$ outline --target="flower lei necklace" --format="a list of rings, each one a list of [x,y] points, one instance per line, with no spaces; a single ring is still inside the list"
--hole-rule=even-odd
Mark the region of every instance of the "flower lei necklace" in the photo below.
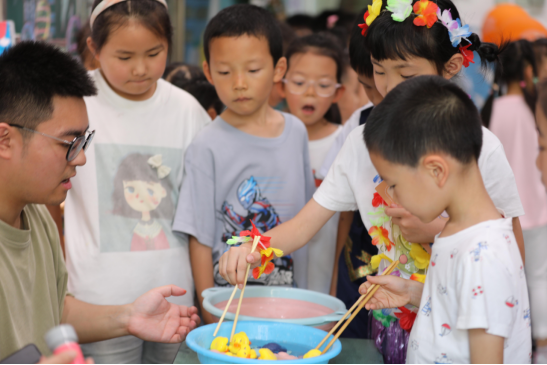
[[[469,29],[469,25],[462,26],[460,18],[454,20],[450,10],[441,11],[437,4],[429,0],[421,0],[412,5],[413,0],[387,0],[386,10],[390,11],[392,19],[398,22],[402,22],[408,18],[411,14],[415,15],[413,22],[415,26],[426,26],[430,28],[438,21],[445,26],[449,33],[450,39],[453,47],[458,47],[464,59],[463,63],[464,67],[468,67],[470,63],[474,63],[474,52],[468,49],[471,45],[469,38],[472,33]],[[382,5],[382,0],[373,0],[373,4],[368,6],[368,10],[364,15],[364,23],[358,25],[362,30],[361,34],[365,36],[369,27],[380,14]],[[460,44],[463,38],[469,43],[466,47]]]

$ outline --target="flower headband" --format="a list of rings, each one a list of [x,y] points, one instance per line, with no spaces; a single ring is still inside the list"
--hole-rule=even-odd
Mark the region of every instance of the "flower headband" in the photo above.
[[[453,20],[452,15],[450,10],[441,11],[437,4],[429,0],[421,0],[412,5],[412,0],[387,0],[387,4],[386,9],[392,13],[391,17],[394,21],[401,22],[405,21],[413,12],[416,16],[413,21],[414,25],[419,26],[426,26],[430,29],[438,20],[447,28],[453,47],[459,47],[460,52],[464,58],[463,66],[468,67],[470,63],[474,63],[474,53],[468,49],[471,44],[469,38],[472,33],[469,29],[469,25],[462,26],[460,18]],[[365,23],[357,25],[362,29],[362,36],[366,35],[368,28],[379,15],[382,5],[382,0],[374,0],[372,5],[364,16]],[[462,39],[465,39],[469,44],[466,46],[461,46]]]
[[[90,17],[90,28],[92,28],[94,22],[99,15],[104,11],[110,7],[117,4],[128,0],[104,0],[96,6],[92,13]],[[157,1],[163,5],[167,8],[167,4],[165,0],[155,0]]]

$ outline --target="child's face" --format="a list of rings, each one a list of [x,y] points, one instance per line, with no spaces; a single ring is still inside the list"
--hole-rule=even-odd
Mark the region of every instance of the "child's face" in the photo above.
[[[160,37],[142,25],[138,21],[130,20],[127,24],[114,31],[98,53],[96,51],[90,37],[88,41],[88,45],[99,62],[101,71],[109,84],[119,95],[127,99],[136,101],[149,99],[153,94],[157,80],[162,77],[165,68],[168,51],[168,44],[166,39]]]
[[[537,124],[539,131],[538,135],[539,153],[536,162],[537,167],[541,173],[542,177],[542,181],[545,187],[547,187],[547,117],[546,117],[542,107],[538,104],[536,110],[536,116]]]
[[[166,191],[160,183],[154,182],[148,182],[137,180],[133,181],[123,181],[124,189],[124,197],[131,208],[139,212],[149,212],[155,210],[166,196]]]
[[[436,67],[432,62],[424,58],[411,57],[407,57],[407,60],[397,59],[387,59],[380,61],[378,61],[371,57],[374,69],[374,79],[376,87],[379,93],[384,97],[394,88],[399,84],[413,77],[423,75],[438,75]]]
[[[421,220],[423,223],[429,223],[438,217],[444,210],[447,205],[445,195],[439,187],[439,175],[433,170],[435,166],[431,164],[431,159],[427,156],[423,157],[416,168],[390,162],[385,159],[379,154],[371,152],[370,156],[373,164],[380,176],[389,187],[389,193],[395,201]],[[438,156],[432,156],[436,163],[440,160]]]
[[[278,64],[274,66],[267,38],[244,35],[237,37],[224,37],[214,38],[209,45],[209,52],[210,56],[209,63],[204,62],[203,66],[206,77],[214,85],[220,99],[228,109],[238,115],[246,116],[251,115],[267,104],[274,82],[280,82],[287,66],[284,58],[279,60]]]
[[[312,125],[322,120],[324,116],[332,104],[338,101],[343,94],[344,90],[337,82],[336,76],[337,70],[336,62],[330,57],[319,55],[311,52],[294,54],[289,61],[289,68],[285,78],[284,93],[290,112],[301,120],[307,125]]]
[[[363,86],[366,94],[369,100],[376,106],[385,98],[381,95],[376,87],[375,80],[373,77],[368,77],[360,73],[358,76],[359,81]]]
[[[337,102],[343,122],[347,121],[355,111],[369,102],[369,100],[363,86],[359,81],[357,73],[349,66],[347,66],[341,83],[345,86],[345,91],[342,97]]]
[[[19,151],[13,156],[12,161],[16,169],[13,173],[13,181],[17,181],[17,187],[27,203],[58,205],[66,199],[67,192],[72,187],[70,179],[76,175],[76,166],[83,166],[86,161],[84,151],[81,151],[75,159],[69,162],[66,159],[68,145],[45,136],[30,132],[30,136],[23,145],[22,137],[18,131],[17,143]],[[75,137],[83,135],[88,128],[89,124],[86,107],[82,98],[68,97],[53,97],[53,113],[51,119],[38,125],[36,131],[71,142]]]

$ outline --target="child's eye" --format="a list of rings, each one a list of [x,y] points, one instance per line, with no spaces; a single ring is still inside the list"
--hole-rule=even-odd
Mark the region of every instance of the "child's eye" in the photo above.
[[[126,187],[126,191],[131,194],[133,194],[135,190],[134,187]]]
[[[373,71],[376,73],[374,74],[380,75],[384,75],[384,73],[377,71]]]
[[[150,54],[149,56],[151,57],[155,57],[160,53],[158,52],[154,54]]]
[[[120,60],[125,61],[130,59],[130,57],[119,57]]]
[[[320,87],[324,89],[329,88],[333,85],[329,84],[319,84]]]
[[[221,75],[228,75],[229,72],[226,71],[224,72],[219,71],[218,73]]]
[[[305,83],[302,81],[297,81],[293,80],[292,83],[297,86],[301,86]]]
[[[414,77],[417,75],[413,75],[407,76],[401,75],[401,77],[405,79],[409,79]]]
[[[261,70],[259,69],[252,69],[254,70],[249,70],[250,73],[255,73]]]

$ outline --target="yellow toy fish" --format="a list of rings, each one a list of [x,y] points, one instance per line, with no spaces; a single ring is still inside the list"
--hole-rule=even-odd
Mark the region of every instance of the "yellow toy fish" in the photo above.
[[[310,358],[316,357],[321,355],[322,353],[322,352],[316,349],[313,349],[311,350],[305,354],[303,358],[305,359]]]
[[[230,352],[235,355],[244,347],[242,346],[250,346],[250,342],[247,336],[244,332],[240,332],[240,333],[234,335],[230,344],[229,349]]]
[[[222,353],[228,351],[228,338],[224,337],[216,337],[211,344],[210,349],[212,350],[216,350]]]
[[[259,356],[258,360],[277,360],[277,358],[274,353],[270,350],[266,348],[262,348],[258,350],[260,354],[260,358]]]
[[[242,358],[246,358],[250,359],[251,357],[251,350],[249,346],[247,345],[245,345],[241,347],[241,349],[237,352],[238,353],[234,356]]]

